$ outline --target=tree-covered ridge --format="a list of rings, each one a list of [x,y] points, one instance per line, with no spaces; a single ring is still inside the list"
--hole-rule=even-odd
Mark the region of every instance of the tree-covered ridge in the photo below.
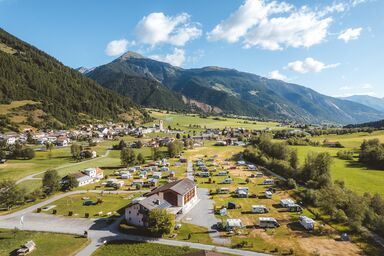
[[[47,113],[47,123],[54,121],[49,126],[55,125],[72,126],[86,120],[118,120],[120,114],[126,112],[138,116],[142,119],[142,114],[136,107],[129,98],[123,97],[102,87],[92,80],[85,77],[76,71],[65,66],[54,58],[0,29],[0,43],[14,50],[13,52],[7,52],[0,50],[0,103],[5,104],[17,100],[33,100],[41,103],[42,110]]]
[[[384,120],[380,120],[380,121],[371,122],[359,124],[351,124],[344,127],[346,128],[362,128],[366,127],[373,128],[381,129],[384,128]]]

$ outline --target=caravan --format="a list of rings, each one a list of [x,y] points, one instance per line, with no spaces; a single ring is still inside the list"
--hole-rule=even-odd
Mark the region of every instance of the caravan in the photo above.
[[[312,230],[314,229],[315,221],[312,219],[305,216],[300,216],[299,219],[299,223],[307,230]]]
[[[265,179],[262,184],[265,185],[273,185],[274,184],[274,180],[272,179]]]
[[[275,218],[269,217],[259,217],[259,219],[258,226],[262,228],[276,228],[280,226],[280,225],[276,220]]]
[[[252,213],[268,213],[269,211],[269,209],[264,205],[252,205]]]

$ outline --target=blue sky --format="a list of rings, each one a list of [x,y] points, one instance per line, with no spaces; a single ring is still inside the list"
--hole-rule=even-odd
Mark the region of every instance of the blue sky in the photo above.
[[[345,96],[355,94],[367,94],[384,98],[383,68],[384,54],[383,48],[384,40],[384,0],[314,0],[310,1],[298,0],[277,1],[259,0],[195,0],[191,1],[171,0],[158,1],[154,0],[129,1],[75,0],[58,1],[46,0],[0,0],[0,26],[9,32],[50,54],[65,64],[75,68],[81,66],[92,67],[110,62],[125,51],[130,50],[186,68],[208,66],[223,66],[304,85],[322,93],[333,96]]]

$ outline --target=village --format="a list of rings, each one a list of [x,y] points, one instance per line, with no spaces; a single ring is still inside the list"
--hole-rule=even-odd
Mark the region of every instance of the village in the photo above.
[[[48,227],[57,230],[73,231],[65,223],[78,219],[82,221],[74,230],[88,238],[90,225],[95,225],[94,220],[105,229],[112,223],[119,223],[117,227],[120,236],[133,235],[144,237],[159,237],[173,241],[184,241],[190,246],[203,243],[215,248],[220,247],[249,252],[292,255],[312,255],[316,253],[327,255],[337,251],[345,255],[356,255],[360,250],[347,233],[338,231],[318,216],[318,212],[304,202],[298,192],[300,188],[291,185],[287,179],[258,164],[244,159],[243,151],[253,137],[274,131],[277,135],[283,126],[294,136],[309,135],[305,131],[280,124],[252,129],[246,126],[215,128],[183,124],[164,127],[164,121],[160,119],[147,126],[134,127],[130,124],[87,125],[70,131],[27,131],[23,133],[2,135],[2,141],[10,148],[20,145],[34,149],[39,160],[41,154],[51,162],[55,155],[71,153],[70,162],[63,162],[63,168],[52,168],[44,172],[39,172],[21,180],[20,184],[31,184],[30,191],[35,191],[48,174],[58,177],[58,190],[44,196],[53,199],[46,203],[39,200],[26,202],[38,222],[54,218],[60,219],[64,226]],[[329,148],[339,148],[338,142],[325,140],[319,145]],[[69,193],[61,196],[55,200],[55,193]],[[11,159],[2,163],[7,166],[15,161]],[[81,150],[74,155],[74,145]],[[227,252],[240,255],[237,250]],[[22,228],[29,225],[27,220]]]

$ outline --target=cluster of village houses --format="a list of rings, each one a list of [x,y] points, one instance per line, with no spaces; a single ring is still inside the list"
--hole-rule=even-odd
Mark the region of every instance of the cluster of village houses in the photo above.
[[[71,142],[76,141],[92,140],[97,143],[103,140],[112,140],[116,138],[128,135],[141,137],[151,133],[178,134],[185,137],[185,131],[168,129],[164,127],[161,119],[158,124],[154,124],[150,126],[133,127],[127,124],[112,124],[114,123],[91,125],[83,125],[76,129],[71,130],[45,131],[37,131],[29,129],[21,133],[14,133],[0,134],[0,141],[5,141],[7,145],[12,145],[16,143],[27,144],[31,138],[36,145],[44,145],[51,143],[57,146],[68,146]],[[246,144],[238,138],[248,138],[262,132],[262,130],[250,130],[239,128],[212,129],[208,128],[201,132],[193,132],[193,136],[188,136],[188,140],[192,140],[192,146],[195,147],[203,146],[205,140],[216,140],[216,146],[224,146],[231,145],[242,146]],[[175,140],[174,136],[160,136],[144,142],[141,146],[155,147],[166,146]],[[129,146],[133,147],[138,147],[137,142],[132,142]]]

